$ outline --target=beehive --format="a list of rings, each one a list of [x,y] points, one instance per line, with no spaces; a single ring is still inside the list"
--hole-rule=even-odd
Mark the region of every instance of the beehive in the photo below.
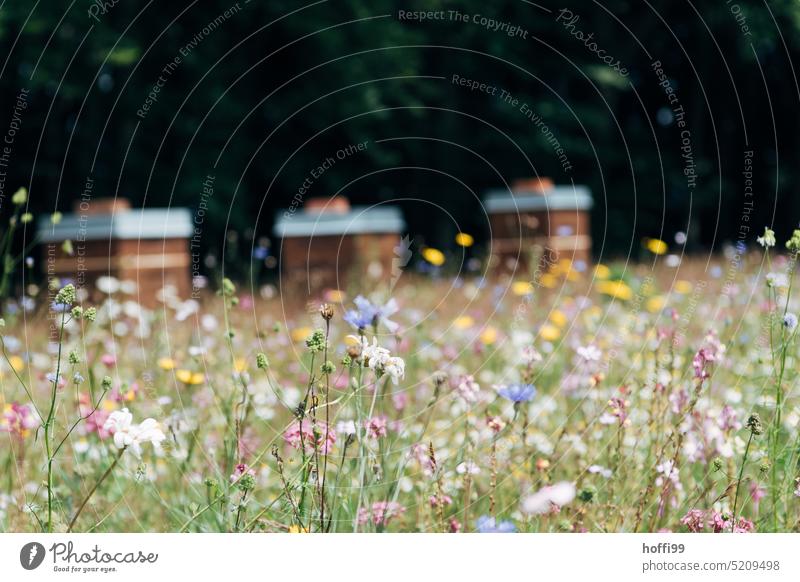
[[[122,280],[133,280],[137,285],[137,300],[144,305],[151,307],[157,304],[157,292],[168,285],[173,286],[181,298],[188,298],[191,293],[189,239],[193,231],[189,210],[182,208],[156,209],[131,209],[127,203],[118,201],[112,204],[104,200],[98,200],[89,205],[91,210],[64,215],[60,222],[54,225],[48,220],[38,223],[38,238],[43,247],[43,268],[48,276],[71,281],[93,293],[93,285],[98,277],[106,275]],[[71,241],[71,253],[63,247],[66,240]]]
[[[301,209],[294,212],[290,209],[280,212],[276,217],[273,234],[280,243],[280,258],[282,272],[288,283],[299,283],[311,289],[320,289],[324,287],[339,288],[346,286],[350,274],[362,273],[367,269],[376,267],[386,277],[391,276],[392,265],[405,225],[400,209],[394,206],[359,206],[351,207],[340,199],[335,203],[322,203],[318,200],[311,200]]]
[[[537,183],[527,181],[513,184],[511,189],[488,191],[483,202],[490,221],[492,254],[498,258],[501,265],[516,267],[518,260],[525,267],[535,244],[543,249],[542,261],[550,264],[565,260],[587,263],[591,260],[590,212],[593,204],[591,193],[586,186],[553,186],[545,180]]]

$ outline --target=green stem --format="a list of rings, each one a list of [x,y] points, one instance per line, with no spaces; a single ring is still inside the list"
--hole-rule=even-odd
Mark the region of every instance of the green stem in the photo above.
[[[72,519],[68,527],[67,532],[71,532],[82,511],[97,489],[111,473],[118,463],[127,447],[123,447],[118,454],[112,463],[94,485],[82,502],[73,518]]]

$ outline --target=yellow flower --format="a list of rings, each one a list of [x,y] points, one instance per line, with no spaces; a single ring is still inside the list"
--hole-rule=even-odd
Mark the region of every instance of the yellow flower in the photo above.
[[[630,300],[633,295],[631,288],[623,281],[602,281],[597,286],[598,291],[603,294],[622,300]]]
[[[291,339],[296,342],[302,342],[306,340],[312,333],[312,329],[308,327],[300,327],[292,330],[291,333]]]
[[[677,280],[674,285],[673,288],[676,293],[683,294],[689,294],[692,290],[692,285],[689,281],[683,280]]]
[[[234,362],[234,369],[237,373],[241,373],[245,371],[247,367],[247,360],[244,358],[236,358]]]
[[[470,234],[459,232],[455,237],[455,241],[458,245],[466,248],[471,247],[474,243],[474,238]]]
[[[109,399],[104,399],[103,402],[102,406],[105,411],[111,412],[117,409],[117,404],[113,401]]]
[[[468,315],[462,315],[457,318],[453,321],[453,325],[458,329],[466,329],[472,327],[475,323],[473,318]]]
[[[655,296],[647,300],[646,305],[647,309],[652,313],[656,313],[661,311],[664,307],[665,303],[665,298],[662,296]]]
[[[558,283],[557,277],[550,273],[545,273],[541,275],[539,282],[542,287],[549,288],[551,289],[556,287]]]
[[[181,382],[187,385],[197,385],[201,384],[205,381],[205,377],[203,373],[199,372],[194,372],[185,369],[181,369],[176,372],[176,378]]]
[[[308,531],[305,527],[301,527],[297,525],[293,525],[288,528],[288,533],[308,533]]]
[[[25,365],[24,360],[20,357],[16,355],[9,356],[9,362],[14,371],[19,373],[24,369]]]
[[[423,257],[426,261],[435,266],[441,266],[445,261],[445,257],[443,253],[439,250],[431,247],[425,247],[422,252]]]
[[[123,397],[125,401],[130,402],[134,400],[136,393],[132,388],[125,393]]]
[[[172,358],[165,357],[159,359],[157,363],[159,367],[163,370],[167,371],[175,369],[176,363]]]
[[[562,311],[558,310],[553,310],[550,315],[549,318],[551,322],[560,328],[563,328],[568,323],[568,319]]]
[[[561,332],[558,328],[550,324],[546,324],[541,327],[539,332],[539,336],[546,341],[554,341],[560,338]]]
[[[648,250],[654,254],[659,255],[665,254],[668,250],[668,245],[664,241],[657,239],[646,238],[644,241],[645,246]]]
[[[526,281],[516,281],[512,284],[511,289],[514,294],[518,296],[523,296],[531,294],[533,291],[533,286],[530,282]]]
[[[486,345],[490,345],[496,342],[498,338],[498,332],[496,328],[492,327],[488,327],[484,329],[480,335],[480,341]]]
[[[603,264],[596,265],[594,270],[594,274],[597,279],[603,280],[607,280],[611,275],[611,271],[609,267]]]
[[[345,337],[344,341],[345,343],[348,347],[356,346],[360,346],[361,344],[361,339],[355,335],[349,334]]]

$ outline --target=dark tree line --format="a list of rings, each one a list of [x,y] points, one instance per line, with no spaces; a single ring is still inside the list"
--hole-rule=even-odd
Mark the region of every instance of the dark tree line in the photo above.
[[[445,249],[458,228],[485,237],[487,225],[477,196],[487,188],[534,174],[590,185],[597,199],[593,219],[596,250],[623,255],[638,247],[642,235],[670,239],[678,231],[689,231],[691,248],[704,249],[738,238],[745,223],[755,231],[770,223],[783,232],[798,223],[798,82],[795,62],[800,41],[800,6],[793,0],[717,2],[607,0],[553,3],[416,0],[332,0],[313,3],[246,0],[76,2],[8,0],[0,9],[1,74],[0,79],[0,134],[7,135],[22,90],[27,94],[9,156],[1,213],[10,212],[9,198],[18,185],[30,188],[31,211],[69,210],[91,177],[96,195],[129,197],[135,205],[196,207],[207,175],[216,176],[202,241],[208,252],[218,255],[227,239],[230,256],[248,257],[251,237],[269,235],[275,210],[286,207],[312,171],[343,147],[368,141],[367,150],[338,160],[313,180],[307,195],[347,194],[356,204],[400,199],[412,232]],[[447,18],[419,21],[398,18],[398,11],[443,11]],[[454,74],[499,89],[494,93],[453,84]],[[744,192],[747,151],[752,151],[752,197]],[[565,171],[554,142],[569,160],[571,170]],[[450,10],[468,16],[467,20],[449,17]],[[517,103],[500,97],[503,90]]]

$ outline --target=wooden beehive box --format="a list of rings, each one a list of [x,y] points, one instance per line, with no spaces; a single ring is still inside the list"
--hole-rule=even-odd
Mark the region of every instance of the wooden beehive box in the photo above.
[[[322,203],[317,199],[311,199],[302,209],[281,211],[276,217],[273,234],[280,242],[280,258],[282,271],[288,282],[300,284],[310,289],[320,289],[324,287],[344,288],[351,274],[362,273],[371,265],[379,265],[382,273],[387,278],[391,275],[392,264],[405,224],[400,209],[394,206],[351,207],[340,199],[333,203],[329,201]]]
[[[109,203],[105,200],[95,200],[84,213],[78,208],[73,214],[67,214],[55,225],[44,219],[38,224],[38,236],[43,248],[43,268],[48,276],[70,281],[94,294],[94,282],[101,276],[111,276],[121,280],[131,280],[137,284],[137,301],[150,308],[157,304],[157,292],[168,285],[174,287],[182,299],[191,296],[191,263],[188,240],[193,231],[190,212],[183,208],[147,209],[131,209],[126,202]],[[64,243],[71,240],[72,253],[65,252]]]
[[[488,192],[483,203],[489,216],[492,237],[491,246],[492,254],[498,257],[501,265],[516,266],[517,260],[525,267],[533,246],[537,245],[543,249],[542,262],[552,264],[566,259],[574,262],[581,261],[588,265],[591,259],[590,213],[593,203],[589,189],[584,186],[553,186],[544,182],[541,187],[527,186],[530,182],[516,183],[511,189],[493,190]]]

